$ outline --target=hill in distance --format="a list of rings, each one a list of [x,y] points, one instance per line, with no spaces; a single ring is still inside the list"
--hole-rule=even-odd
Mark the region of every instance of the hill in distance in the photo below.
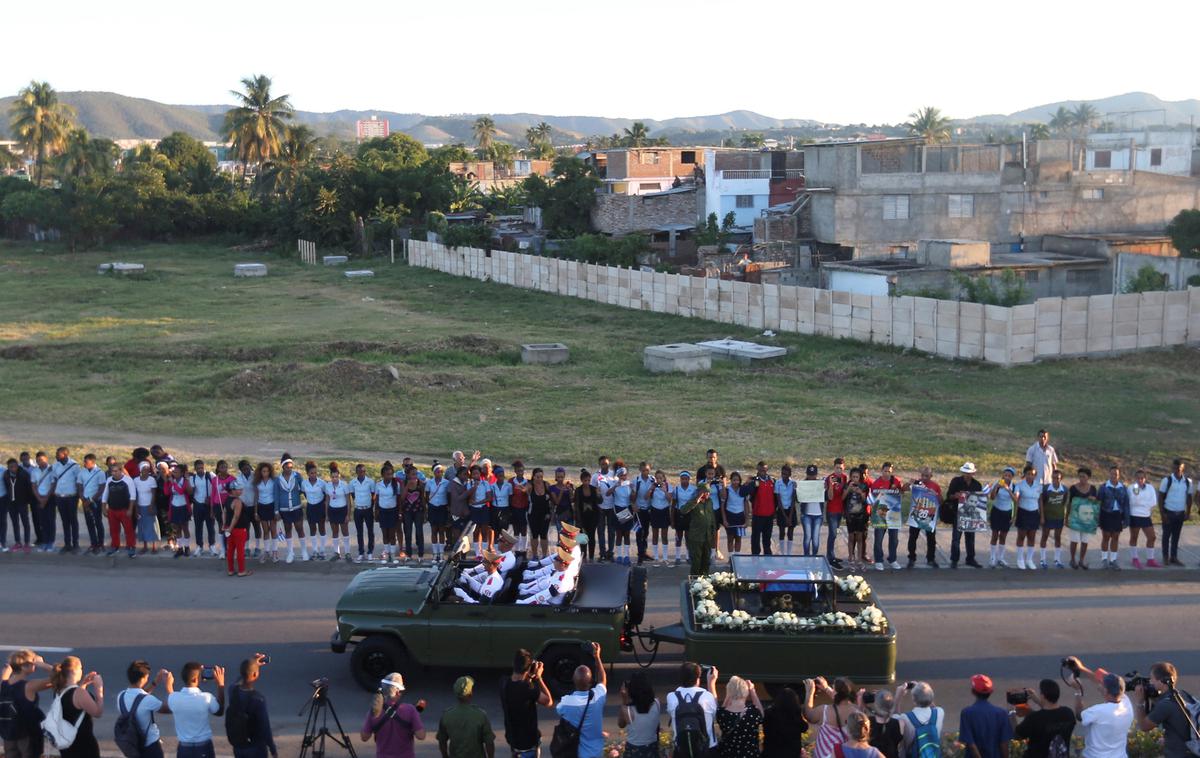
[[[227,105],[173,105],[107,92],[60,92],[60,99],[75,109],[79,123],[93,135],[118,139],[163,137],[174,131],[182,131],[202,140],[217,140]],[[297,111],[296,122],[310,126],[318,135],[352,139],[355,135],[355,121],[373,116],[388,120],[393,132],[404,132],[424,143],[474,143],[473,124],[479,114],[457,114],[441,116],[383,111],[341,110],[327,113]],[[666,135],[679,143],[688,132],[714,134],[742,131],[780,131],[813,129],[821,122],[805,119],[777,119],[743,109],[721,114],[643,121],[653,135]],[[554,128],[554,141],[559,144],[597,135],[619,134],[634,123],[635,119],[592,116],[556,116],[530,113],[492,114],[499,139],[523,145],[525,129],[544,120]],[[1172,125],[1200,119],[1200,100],[1164,101],[1149,93],[1136,92],[1088,101],[1103,115],[1123,111],[1151,111],[1131,116],[1133,125],[1163,124]],[[1074,108],[1084,100],[1068,100],[1041,105],[1014,113],[977,116],[960,123],[1001,124],[1047,121],[1058,107]],[[0,98],[0,111],[6,115],[14,97]],[[1116,123],[1126,123],[1118,116],[1111,117]]]

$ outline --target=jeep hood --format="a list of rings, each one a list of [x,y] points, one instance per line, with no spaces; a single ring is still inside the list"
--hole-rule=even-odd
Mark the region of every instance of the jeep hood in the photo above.
[[[339,616],[348,613],[354,614],[409,615],[419,612],[424,604],[431,584],[437,576],[437,570],[433,568],[406,567],[372,569],[357,574],[344,591],[337,604],[336,611]]]

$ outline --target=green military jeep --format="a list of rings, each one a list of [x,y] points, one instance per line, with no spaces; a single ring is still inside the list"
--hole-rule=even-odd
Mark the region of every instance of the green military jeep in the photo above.
[[[511,665],[513,654],[519,647],[529,649],[544,663],[547,683],[557,694],[569,690],[574,669],[590,660],[590,642],[598,642],[605,651],[631,650],[634,629],[644,617],[647,587],[645,570],[609,564],[583,563],[576,588],[566,595],[561,605],[516,605],[519,563],[491,604],[462,603],[452,591],[461,572],[478,564],[470,555],[470,530],[441,566],[379,568],[358,573],[343,593],[336,606],[337,629],[330,640],[333,652],[343,653],[353,645],[350,661],[353,676],[364,689],[376,689],[381,678],[407,664],[504,669]]]

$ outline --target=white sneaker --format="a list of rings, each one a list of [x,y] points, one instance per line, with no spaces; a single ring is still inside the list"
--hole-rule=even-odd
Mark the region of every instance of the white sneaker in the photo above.
[[[305,549],[303,550],[302,551],[302,560],[307,561],[311,560],[311,558],[307,550]]]
[[[360,552],[357,556],[355,562],[360,564],[364,562],[365,558],[364,554]]]
[[[1026,568],[1025,562],[1023,556],[1019,555],[1017,559],[1017,568],[1021,570],[1025,570]]]
[[[885,567],[883,563],[881,562],[876,562],[874,565],[874,569],[877,571],[883,571]]]
[[[286,563],[289,564],[293,563],[294,559],[294,552],[291,550],[289,550],[286,555]]]
[[[893,561],[890,566],[892,570],[901,570],[902,566],[901,565],[898,561]]]
[[[997,566],[1003,568],[1009,568],[1009,566],[1004,559],[999,559],[997,562]]]

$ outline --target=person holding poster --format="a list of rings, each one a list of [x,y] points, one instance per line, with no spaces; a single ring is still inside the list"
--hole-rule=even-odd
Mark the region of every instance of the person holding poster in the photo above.
[[[1068,489],[1062,483],[1062,470],[1056,469],[1052,474],[1051,484],[1044,486],[1041,498],[1042,511],[1041,556],[1041,568],[1047,568],[1047,544],[1049,535],[1053,531],[1055,544],[1054,551],[1054,567],[1062,570],[1066,566],[1061,562],[1062,542],[1062,532],[1065,521],[1068,493]]]
[[[825,508],[824,493],[825,484],[818,478],[818,467],[814,464],[809,464],[806,468],[805,479],[797,484],[796,498],[799,502],[802,522],[803,552],[804,556],[816,556],[820,554],[820,531]]]
[[[951,480],[946,493],[946,499],[952,506],[951,512],[954,517],[950,522],[952,526],[951,568],[956,570],[959,560],[960,554],[960,537],[966,546],[966,565],[976,568],[983,568],[975,559],[975,531],[962,531],[958,521],[958,510],[970,495],[982,492],[983,486],[974,476],[977,467],[968,460],[960,469],[961,474]]]
[[[1067,525],[1070,531],[1070,564],[1072,568],[1087,570],[1086,557],[1089,536],[1094,533],[1098,527],[1099,503],[1095,486],[1090,484],[1091,470],[1086,467],[1080,467],[1077,472],[1078,481],[1068,489]],[[1080,555],[1076,561],[1077,546]]]
[[[836,542],[844,511],[844,489],[848,480],[845,465],[844,458],[840,457],[834,459],[834,471],[825,478],[826,521],[828,530],[826,544],[826,557],[833,568],[838,569],[842,568],[842,563],[836,556]]]
[[[923,466],[920,471],[920,477],[913,482],[910,488],[911,498],[908,522],[908,559],[907,568],[912,569],[915,565],[918,536],[924,532],[926,545],[926,563],[929,568],[939,568],[936,558],[936,526],[942,493],[941,487],[932,477],[932,469],[928,466]]]
[[[881,474],[871,485],[873,510],[872,511],[872,525],[874,529],[873,555],[877,572],[885,569],[883,543],[885,532],[888,540],[886,562],[894,571],[902,568],[897,560],[897,554],[902,506],[902,493],[905,488],[904,482],[893,475],[893,465],[886,461],[881,468]]]
[[[1012,524],[1014,503],[1017,498],[1013,481],[1016,471],[1012,466],[1006,466],[1002,472],[1001,479],[995,482],[988,490],[988,498],[993,502],[989,515],[989,524],[991,531],[990,568],[1008,568],[1005,558],[1007,534]]]
[[[870,518],[868,508],[869,487],[862,479],[861,471],[857,468],[849,470],[849,478],[843,489],[843,503],[848,536],[848,558],[852,571],[861,571],[866,561],[866,535],[868,523]]]

